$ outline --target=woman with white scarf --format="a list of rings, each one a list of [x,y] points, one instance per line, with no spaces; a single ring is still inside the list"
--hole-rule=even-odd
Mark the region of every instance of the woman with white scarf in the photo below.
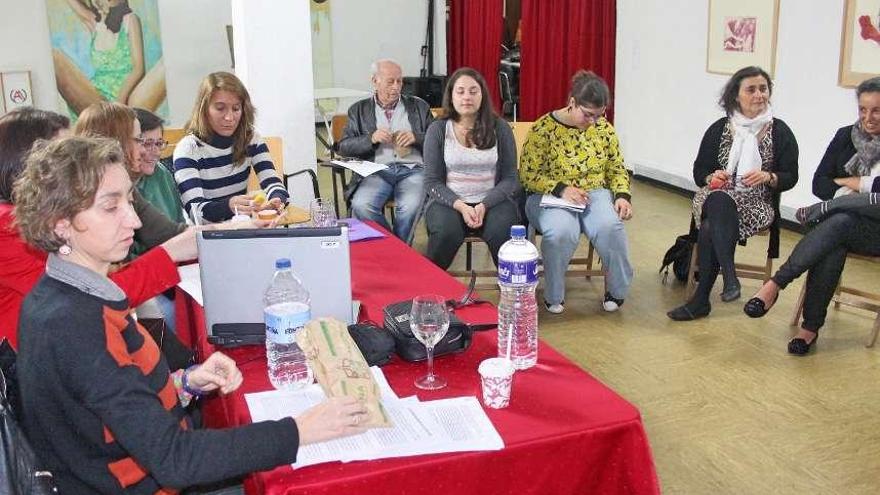
[[[774,305],[780,291],[808,270],[801,327],[788,345],[788,352],[797,356],[809,353],[818,336],[818,331],[824,324],[828,306],[838,284],[848,252],[876,256],[880,255],[880,181],[878,174],[880,167],[880,76],[862,82],[856,89],[859,117],[855,124],[839,129],[826,151],[813,179],[813,193],[824,201],[797,211],[797,219],[811,228],[795,247],[789,258],[744,307],[744,311],[751,317],[761,317]]]
[[[748,238],[765,229],[770,229],[769,257],[778,257],[779,233],[778,225],[780,193],[792,188],[798,180],[798,145],[790,128],[781,120],[774,117],[770,101],[773,86],[769,76],[762,68],[752,66],[738,70],[725,85],[719,103],[727,115],[711,125],[704,135],[694,165],[694,180],[701,189],[694,196],[692,232],[699,228],[697,247],[699,282],[693,295],[687,303],[668,312],[667,317],[679,321],[688,321],[707,316],[711,312],[710,293],[720,271],[723,278],[723,288],[719,298],[726,303],[740,298],[741,288],[735,272],[734,255],[737,242],[744,244]]]

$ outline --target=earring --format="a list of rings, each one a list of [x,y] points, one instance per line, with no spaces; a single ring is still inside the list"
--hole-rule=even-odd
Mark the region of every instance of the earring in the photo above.
[[[71,254],[72,250],[72,248],[66,243],[61,246],[60,246],[58,251],[60,255],[67,256]]]

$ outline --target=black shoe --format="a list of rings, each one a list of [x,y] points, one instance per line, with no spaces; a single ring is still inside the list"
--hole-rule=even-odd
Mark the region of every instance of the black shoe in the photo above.
[[[779,293],[777,293],[769,307],[765,307],[764,301],[757,297],[751,298],[744,306],[743,310],[750,318],[761,318],[772,308],[778,298]]]
[[[698,306],[692,309],[686,304],[667,312],[667,316],[674,321],[690,321],[708,316],[711,311],[711,305],[707,303],[704,305]]]
[[[739,281],[735,279],[733,284],[729,286],[724,288],[720,295],[721,300],[724,302],[730,302],[739,299],[741,296],[741,285]]]
[[[811,351],[813,344],[815,344],[818,338],[818,333],[812,340],[812,341],[808,343],[802,338],[795,338],[791,340],[788,344],[788,353],[794,355],[803,356],[807,354]]]

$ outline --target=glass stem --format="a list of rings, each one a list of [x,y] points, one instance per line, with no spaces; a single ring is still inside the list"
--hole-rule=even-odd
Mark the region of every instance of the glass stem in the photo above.
[[[433,364],[433,346],[426,346],[427,359],[428,365],[428,378],[430,381],[434,381]]]

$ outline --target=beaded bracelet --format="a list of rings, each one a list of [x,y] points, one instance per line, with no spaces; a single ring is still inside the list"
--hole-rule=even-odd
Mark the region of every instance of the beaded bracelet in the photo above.
[[[179,368],[170,375],[179,399],[181,406],[185,408],[189,405],[193,398],[194,397],[183,389],[182,378],[185,371]]]
[[[201,397],[204,393],[198,389],[194,389],[189,386],[188,380],[188,376],[191,371],[200,365],[192,365],[186,369],[183,373],[181,383],[182,381],[182,390],[192,396],[196,398]]]

